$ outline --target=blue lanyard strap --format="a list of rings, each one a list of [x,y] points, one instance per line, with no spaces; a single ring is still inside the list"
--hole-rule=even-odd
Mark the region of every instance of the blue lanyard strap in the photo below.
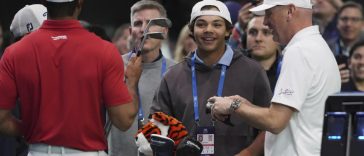
[[[280,74],[282,63],[282,57],[284,56],[278,56],[278,62],[276,72],[276,80],[278,80]]]
[[[162,56],[162,61],[161,74],[161,79],[163,77],[166,71],[166,65],[167,67],[166,63],[166,59]]]
[[[199,106],[198,102],[197,87],[196,71],[195,62],[196,57],[196,53],[195,53],[192,58],[191,60],[192,84],[193,104],[194,102],[194,118],[197,123],[199,122]],[[224,88],[224,83],[226,72],[227,67],[226,65],[222,65],[221,67],[221,71],[219,83],[218,85],[217,96],[222,96],[223,86]]]
[[[334,55],[343,55],[343,52],[342,47],[340,43],[340,39],[337,39],[335,49],[336,54]]]
[[[222,65],[221,67],[221,71],[219,83],[217,92],[217,96],[221,97],[222,95],[222,94],[224,83],[226,71],[226,65]]]
[[[191,61],[191,65],[192,79],[192,91],[193,95],[194,109],[194,118],[197,123],[199,120],[198,108],[198,104],[197,87],[195,67],[195,58],[196,58],[194,54]]]
[[[142,108],[142,101],[141,96],[138,88],[137,90],[137,94],[139,102],[138,107],[139,105],[138,114],[138,121],[143,121],[144,119],[144,112]],[[161,72],[160,76],[163,77],[166,71],[166,67],[167,65],[165,57],[162,56],[162,63]],[[128,56],[128,59],[130,59],[132,54],[132,52],[130,52]]]

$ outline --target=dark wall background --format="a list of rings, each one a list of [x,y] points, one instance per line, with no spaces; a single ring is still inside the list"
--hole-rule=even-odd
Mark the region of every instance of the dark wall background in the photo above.
[[[86,0],[81,14],[79,19],[87,21],[93,24],[97,24],[102,26],[107,29],[108,34],[111,35],[114,29],[123,23],[128,23],[130,19],[130,7],[138,0]],[[177,36],[180,29],[188,22],[190,15],[191,10],[194,4],[200,0],[159,0],[162,4],[167,10],[168,17],[172,20],[173,24],[172,28],[170,31],[170,37],[173,41]],[[17,11],[27,4],[41,3],[41,0],[0,0],[0,12],[1,22],[4,30],[8,30],[12,19]]]

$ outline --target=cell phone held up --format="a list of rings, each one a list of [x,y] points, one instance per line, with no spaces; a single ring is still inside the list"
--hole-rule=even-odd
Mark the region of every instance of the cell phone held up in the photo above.
[[[349,68],[348,67],[348,57],[344,55],[339,55],[335,56],[335,58],[337,62],[338,65],[345,64],[346,65],[345,69]]]

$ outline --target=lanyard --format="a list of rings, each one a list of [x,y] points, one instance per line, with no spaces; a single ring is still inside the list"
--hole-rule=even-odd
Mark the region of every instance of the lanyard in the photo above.
[[[282,63],[282,57],[284,56],[278,56],[278,61],[277,59],[278,63],[277,61],[278,65],[277,63],[276,76],[276,80],[278,80],[280,74]]]
[[[139,90],[139,87],[137,90],[137,94],[139,101],[139,105],[138,103],[139,108],[138,113],[138,121],[143,121],[144,119],[144,112],[142,108],[142,102]],[[162,64],[160,76],[163,77],[166,71],[166,67],[167,65],[166,60],[162,55]],[[129,56],[129,60],[131,58],[132,52],[130,52],[128,58]]]
[[[194,118],[197,123],[199,120],[199,111],[198,106],[199,106],[198,102],[197,87],[196,72],[195,65],[196,53],[195,53],[192,58],[191,62],[192,82],[192,91],[193,95],[194,109]],[[223,86],[224,86],[224,82],[226,71],[226,65],[222,65],[222,66],[219,83],[217,92],[217,96],[222,96]]]

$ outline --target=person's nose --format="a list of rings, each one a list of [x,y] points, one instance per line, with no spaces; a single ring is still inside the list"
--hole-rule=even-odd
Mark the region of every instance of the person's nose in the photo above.
[[[149,22],[143,21],[143,23],[140,31],[142,32],[146,31],[148,23]]]
[[[212,32],[213,28],[212,24],[207,24],[205,31],[206,32]]]
[[[263,32],[259,31],[258,30],[257,36],[255,38],[256,42],[258,42],[262,41],[264,36]]]

